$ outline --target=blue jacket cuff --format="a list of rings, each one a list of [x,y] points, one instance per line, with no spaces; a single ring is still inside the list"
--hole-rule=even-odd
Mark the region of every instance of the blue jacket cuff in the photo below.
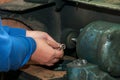
[[[26,36],[26,30],[21,28],[15,28],[7,26],[3,26],[3,28],[9,35],[14,36]]]

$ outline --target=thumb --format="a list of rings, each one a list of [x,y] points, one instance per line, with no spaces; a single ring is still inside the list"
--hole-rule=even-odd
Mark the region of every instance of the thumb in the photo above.
[[[60,44],[56,42],[49,40],[47,40],[47,44],[55,49],[58,49],[60,46]]]

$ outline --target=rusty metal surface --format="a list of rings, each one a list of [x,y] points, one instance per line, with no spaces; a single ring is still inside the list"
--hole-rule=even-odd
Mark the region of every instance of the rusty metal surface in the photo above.
[[[34,16],[30,14],[28,15],[28,14],[26,15],[26,14],[12,13],[12,12],[8,12],[7,11],[5,12],[5,11],[0,11],[1,18],[3,19],[3,21],[6,25],[9,25],[14,27],[15,25],[14,25],[14,22],[16,24],[16,22],[22,23],[23,25],[19,25],[15,27],[20,27],[21,26],[23,28],[26,26],[26,27],[29,27],[30,29],[32,29],[32,30],[41,30],[41,31],[47,31],[45,30],[46,29],[44,24],[45,24],[35,19],[34,19]],[[37,12],[35,13],[36,16]],[[34,13],[31,13],[34,14]],[[11,22],[12,21],[12,22]],[[11,24],[12,24],[12,25]],[[24,25],[24,26],[23,26]]]
[[[41,79],[44,80],[50,80],[51,79],[63,77],[66,73],[66,71],[56,71],[43,68],[39,66],[36,66],[33,65],[29,66],[29,68],[23,69],[20,70],[26,73]]]
[[[44,5],[45,4],[35,3],[26,2],[23,0],[12,0],[8,2],[3,4],[0,4],[0,9],[7,10],[17,11],[21,11],[32,8]]]
[[[26,26],[26,25],[19,21],[12,19],[2,19],[2,25],[4,26],[8,25],[7,26],[13,27],[22,28],[29,30],[30,30],[30,28]]]

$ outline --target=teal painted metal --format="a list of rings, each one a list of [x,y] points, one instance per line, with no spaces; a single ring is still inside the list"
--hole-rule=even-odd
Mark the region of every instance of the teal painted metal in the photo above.
[[[80,34],[77,40],[77,53],[78,57],[86,59],[91,63],[99,65],[102,70],[106,71],[112,75],[115,76],[120,76],[120,24],[118,24],[107,22],[101,21],[97,21],[92,23],[91,23],[88,25],[83,29],[82,29]]]
[[[97,65],[94,65],[89,63],[81,64],[82,61],[80,60],[76,60],[72,62],[67,65],[67,80],[117,80],[115,79],[114,78],[110,76],[106,73],[100,70]]]

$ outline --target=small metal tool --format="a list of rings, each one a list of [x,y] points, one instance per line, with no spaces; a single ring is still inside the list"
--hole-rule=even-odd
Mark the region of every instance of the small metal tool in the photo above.
[[[63,50],[66,49],[66,45],[64,44],[60,44],[59,46],[59,50]]]

